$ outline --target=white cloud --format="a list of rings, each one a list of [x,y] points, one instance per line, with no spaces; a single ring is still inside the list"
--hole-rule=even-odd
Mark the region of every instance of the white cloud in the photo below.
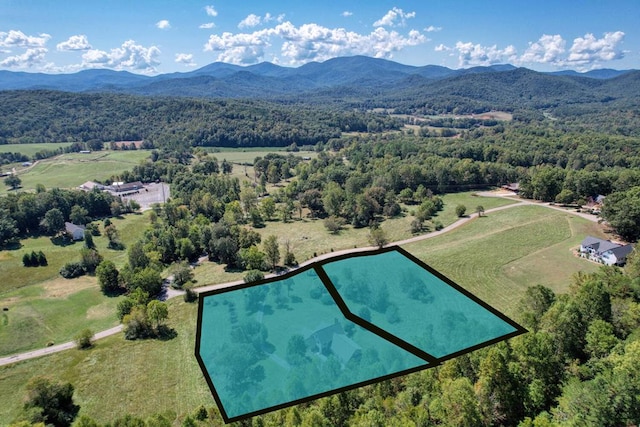
[[[1,61],[0,62],[0,66],[4,67],[17,68],[29,68],[43,63],[45,54],[48,52],[48,49],[41,47],[37,47],[35,48],[29,48],[22,54],[8,57]]]
[[[438,32],[442,30],[442,27],[438,27],[431,25],[425,28],[424,29],[425,32]]]
[[[87,50],[93,48],[88,41],[86,35],[73,35],[67,40],[56,45],[57,51],[72,51]]]
[[[189,67],[193,67],[197,65],[193,60],[193,54],[179,53],[178,52],[175,56],[175,62],[177,63],[184,64],[184,65]]]
[[[439,44],[433,49],[437,52],[448,52],[453,50],[454,49],[443,44]]]
[[[524,63],[542,63],[558,65],[563,62],[563,55],[565,51],[565,40],[559,35],[548,35],[544,34],[537,42],[530,42],[529,46],[522,56],[519,58],[519,62]]]
[[[160,53],[159,47],[154,46],[146,47],[136,44],[134,40],[129,40],[123,43],[121,47],[112,49],[108,52],[92,49],[82,55],[84,67],[107,67],[120,70],[125,69],[142,72],[148,74],[156,72],[156,67],[160,64],[157,58]]]
[[[594,35],[589,33],[583,37],[575,38],[569,51],[569,55],[567,59],[568,63],[582,66],[587,65],[624,58],[624,52],[617,46],[624,40],[625,33],[620,30],[615,32],[607,32],[601,39],[597,39]]]
[[[224,32],[221,36],[216,34],[210,36],[204,47],[204,51],[210,51],[219,52],[217,60],[223,62],[228,62],[236,64],[250,64],[260,61],[264,56],[264,51],[265,47],[269,46],[269,30],[262,30],[249,34],[243,33],[235,34]]]
[[[254,14],[250,14],[245,18],[238,24],[238,28],[242,28],[240,29],[258,26],[262,22],[262,18],[259,16]]]
[[[280,14],[276,17],[275,17],[268,12],[267,12],[264,17],[263,20],[264,23],[275,21],[279,23],[281,23],[283,22],[285,18],[285,14]]]
[[[205,23],[200,25],[199,28],[202,29],[210,29],[215,27],[215,24],[211,22],[209,23]]]
[[[409,12],[405,13],[401,8],[394,7],[386,13],[382,18],[374,22],[372,25],[376,27],[387,26],[393,27],[398,26],[406,26],[406,20],[410,18],[414,18],[417,14],[414,12]]]
[[[5,47],[44,47],[51,37],[49,34],[43,33],[36,36],[29,36],[18,30],[11,30],[8,32],[0,32],[0,46]]]
[[[479,44],[474,44],[470,42],[465,43],[460,41],[456,43],[455,48],[458,52],[459,67],[478,66],[486,66],[499,63],[510,62],[514,62],[518,60],[516,49],[511,44],[504,49],[499,49],[496,45],[490,46],[483,46]]]
[[[349,11],[343,11],[341,14],[341,16],[345,17],[349,17],[353,15],[353,12]]]
[[[221,35],[211,35],[204,47],[205,51],[218,52],[217,60],[239,64],[250,64],[264,60],[265,50],[277,39],[282,39],[281,50],[282,56],[288,59],[289,63],[294,65],[312,61],[323,61],[337,56],[356,55],[365,55],[383,58],[391,58],[394,53],[406,47],[418,45],[427,42],[427,38],[418,31],[412,30],[406,35],[402,35],[395,31],[389,31],[383,28],[378,28],[370,34],[361,34],[340,28],[331,29],[315,24],[306,24],[296,27],[290,22],[285,22],[272,28],[264,29],[250,33],[244,33],[234,34],[226,32]]]
[[[208,16],[216,17],[218,14],[218,13],[214,7],[215,6],[210,5],[206,5],[208,6],[205,6],[205,10]]]
[[[165,30],[172,28],[169,21],[165,19],[166,20],[161,20],[156,23],[155,25],[158,29]]]

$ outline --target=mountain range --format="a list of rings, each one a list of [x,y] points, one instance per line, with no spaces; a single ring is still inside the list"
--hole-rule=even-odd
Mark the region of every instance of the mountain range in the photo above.
[[[451,82],[463,82],[471,76],[481,75],[484,80],[491,75],[497,75],[500,81],[510,76],[529,73],[549,82],[566,82],[584,81],[580,84],[586,88],[596,81],[614,79],[635,71],[603,69],[580,73],[571,70],[548,73],[540,73],[506,64],[455,70],[437,65],[410,66],[387,60],[360,56],[334,58],[321,63],[311,62],[296,68],[283,67],[266,62],[246,67],[217,62],[190,72],[145,76],[123,71],[100,69],[85,70],[72,74],[52,74],[0,71],[0,90],[27,90],[41,89],[71,92],[104,92],[146,95],[179,96],[214,98],[222,97],[229,98],[280,98],[313,92],[322,95],[337,91],[344,94],[375,95],[390,91],[395,92],[429,86],[439,82],[438,86],[451,86]]]

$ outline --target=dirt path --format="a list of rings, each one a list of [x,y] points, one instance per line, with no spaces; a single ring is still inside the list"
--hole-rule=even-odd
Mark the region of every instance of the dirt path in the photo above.
[[[486,210],[486,214],[525,205],[541,206],[557,210],[586,219],[593,222],[598,222],[599,218],[589,214],[569,210],[543,203],[513,198],[514,193],[494,193],[489,192],[480,194],[487,197],[504,197],[516,201],[516,203]],[[67,350],[75,347],[75,342],[67,342],[58,345],[0,358],[0,366],[9,364]],[[393,245],[400,246],[436,237],[460,227],[478,217],[477,212],[457,221],[441,230],[403,240],[390,243],[386,246]],[[377,249],[376,247],[369,247],[353,248],[327,253],[301,263],[298,268],[303,267],[312,263],[345,254],[365,252]],[[243,284],[243,280],[236,281],[199,287],[194,289],[199,293],[231,287]],[[92,339],[96,340],[120,333],[124,328],[120,325],[110,329],[96,333]],[[184,291],[167,288],[167,299],[182,295]],[[264,278],[273,277],[275,274],[269,274]]]

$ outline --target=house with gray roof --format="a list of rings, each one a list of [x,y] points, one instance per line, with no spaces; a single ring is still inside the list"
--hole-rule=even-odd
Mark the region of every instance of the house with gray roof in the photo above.
[[[633,245],[629,244],[625,245],[619,244],[611,241],[589,236],[587,236],[581,243],[579,250],[580,256],[606,265],[624,265],[626,261],[626,257],[633,251]]]
[[[85,228],[84,226],[77,225],[70,222],[65,222],[65,230],[68,235],[71,236],[74,241],[81,240],[85,239],[84,238],[84,234]]]

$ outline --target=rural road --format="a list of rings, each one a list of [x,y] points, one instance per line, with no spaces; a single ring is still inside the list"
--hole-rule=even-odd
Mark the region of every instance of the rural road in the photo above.
[[[67,342],[61,344],[4,357],[0,358],[0,366],[6,365],[70,349],[75,347],[75,342]],[[519,206],[528,205],[541,206],[557,210],[587,219],[593,222],[598,222],[599,218],[590,214],[572,211],[545,203],[517,199],[513,199],[516,203],[486,210],[486,214]],[[469,222],[479,215],[474,213],[451,224],[441,230],[390,243],[386,246],[393,245],[399,246],[436,237],[455,229]],[[300,263],[298,268],[303,267],[312,263],[345,254],[364,252],[378,249],[375,247],[351,248],[327,253]],[[236,286],[244,283],[243,279],[235,281],[199,287],[194,289],[199,293]],[[118,326],[96,333],[93,338],[95,340],[114,335],[122,331],[122,324]],[[482,196],[493,197],[501,197],[510,198],[516,194],[510,193],[481,193]],[[183,291],[167,288],[166,300],[183,294]],[[264,277],[271,277],[275,274],[269,274]]]

